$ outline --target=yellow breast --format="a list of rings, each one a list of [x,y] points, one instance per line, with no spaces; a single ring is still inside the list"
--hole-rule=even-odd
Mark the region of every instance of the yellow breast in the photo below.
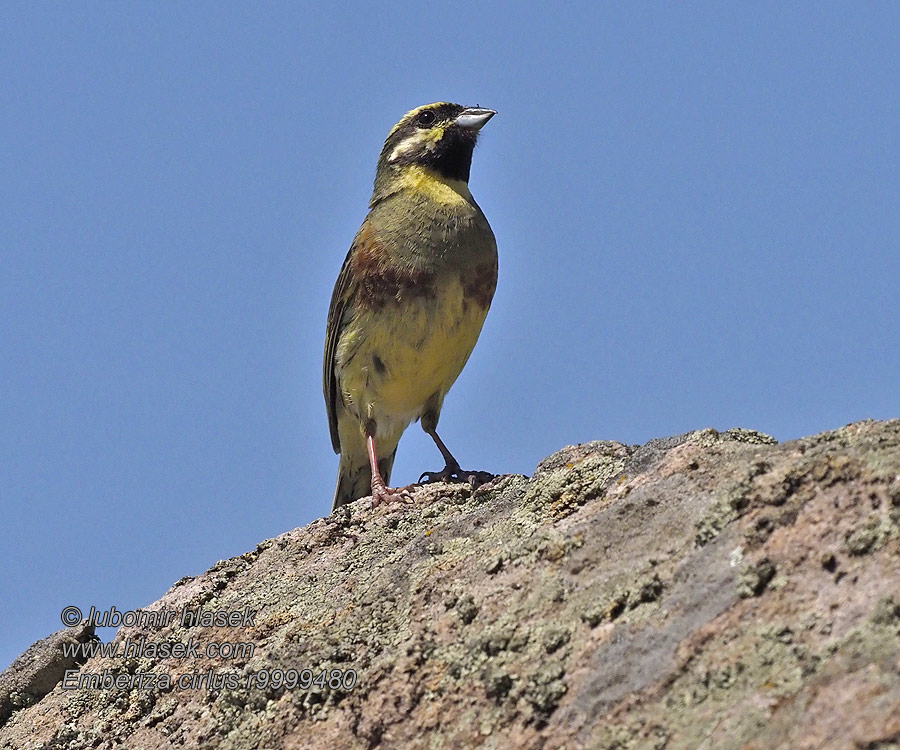
[[[403,423],[401,430],[420,415],[425,404],[436,394],[442,399],[457,378],[473,349],[485,319],[488,308],[464,299],[463,288],[457,277],[439,285],[429,294],[360,311],[342,335],[337,354],[341,388],[346,400],[363,419],[375,419],[381,433],[387,422]]]

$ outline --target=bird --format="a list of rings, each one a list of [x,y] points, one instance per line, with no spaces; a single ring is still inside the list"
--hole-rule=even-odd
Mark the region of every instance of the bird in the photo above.
[[[498,269],[497,245],[492,229],[468,187],[473,153],[481,128],[496,114],[496,110],[437,101],[411,110],[390,130],[378,160],[369,210],[351,244],[336,281],[328,312],[323,370],[323,388],[333,449],[340,455],[333,510],[371,494],[373,505],[410,497],[408,490],[390,487],[390,476],[401,434],[416,420],[434,441],[446,464],[440,472],[425,472],[418,481],[464,480],[468,477],[436,432],[444,398],[467,362],[479,336],[496,289]]]

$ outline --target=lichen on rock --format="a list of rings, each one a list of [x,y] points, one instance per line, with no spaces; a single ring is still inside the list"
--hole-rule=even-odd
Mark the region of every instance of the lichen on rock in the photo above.
[[[701,430],[636,446],[601,441],[566,447],[541,462],[532,477],[507,476],[483,487],[435,484],[414,490],[414,503],[369,508],[363,500],[216,565],[203,575],[179,580],[151,609],[254,610],[250,626],[121,628],[115,642],[141,638],[156,644],[197,642],[197,657],[90,658],[78,673],[234,675],[236,687],[61,689],[56,672],[39,675],[20,659],[0,683],[19,687],[6,693],[6,722],[0,729],[0,748],[309,748],[655,748],[892,747],[900,737],[900,421],[855,423],[837,431],[781,444],[754,430]],[[251,643],[253,650],[225,659],[203,651],[211,642]],[[293,669],[328,679],[303,687],[272,679]]]

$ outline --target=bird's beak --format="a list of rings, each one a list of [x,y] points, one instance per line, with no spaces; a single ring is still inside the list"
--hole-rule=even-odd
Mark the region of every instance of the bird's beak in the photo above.
[[[455,118],[454,122],[457,126],[475,131],[479,130],[497,113],[494,110],[482,108],[466,108]]]

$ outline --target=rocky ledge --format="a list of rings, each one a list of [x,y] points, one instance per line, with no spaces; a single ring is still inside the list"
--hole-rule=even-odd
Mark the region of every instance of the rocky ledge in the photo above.
[[[115,637],[118,653],[68,661],[58,657],[61,641],[93,644],[85,627],[40,641],[0,677],[0,748],[62,750],[81,748],[701,748],[898,748],[900,736],[900,421],[856,423],[839,430],[780,444],[758,432],[703,430],[638,446],[603,441],[564,448],[541,463],[531,478],[509,475],[476,490],[467,485],[429,485],[414,492],[414,503],[369,508],[366,500],[280,536],[195,578],[184,578]]]

